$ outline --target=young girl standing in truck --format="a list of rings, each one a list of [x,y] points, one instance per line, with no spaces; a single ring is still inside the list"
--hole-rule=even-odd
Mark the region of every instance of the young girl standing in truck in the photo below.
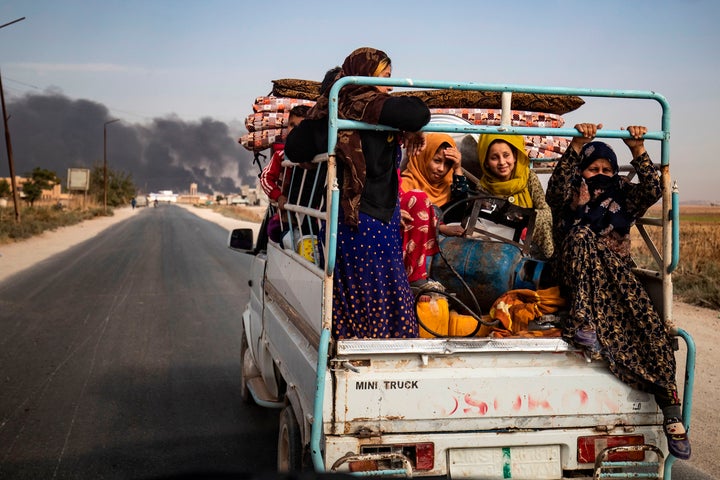
[[[413,299],[403,265],[398,190],[399,133],[395,132],[346,130],[339,133],[336,153],[338,160],[338,180],[341,185],[340,214],[342,221],[338,223],[336,262],[333,285],[333,337],[338,338],[414,338],[419,333],[413,306]],[[338,104],[339,118],[385,125],[406,132],[416,132],[430,121],[430,111],[422,100],[412,97],[391,97],[389,87],[349,85],[340,90]],[[308,162],[327,149],[328,119],[328,93],[320,97],[306,119],[288,135],[285,147],[286,158],[294,162]],[[384,52],[371,48],[358,48],[346,58],[337,77],[350,76],[390,77],[392,69],[390,59]]]

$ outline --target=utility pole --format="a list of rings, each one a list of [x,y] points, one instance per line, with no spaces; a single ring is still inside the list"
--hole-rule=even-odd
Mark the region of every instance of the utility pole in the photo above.
[[[13,155],[9,130],[8,125],[8,116],[6,112],[4,93],[4,89],[2,83],[2,77],[0,73],[0,97],[2,108],[6,148],[8,156],[9,170],[11,181],[11,187],[13,195],[15,218],[15,223],[20,223],[20,213],[18,201],[17,184],[14,168]]]
[[[14,166],[10,136],[8,125],[8,121],[9,117],[6,112],[4,93],[4,89],[2,83],[2,79],[0,74],[0,98],[2,106],[2,112],[4,128],[6,147],[8,155],[9,171],[11,179],[11,189],[12,187],[16,223],[20,223],[20,215],[17,190],[17,184],[14,170]],[[8,26],[26,19],[22,17],[13,21],[0,25],[1,28]]]
[[[107,214],[107,199],[108,187],[107,164],[107,125],[121,120],[119,119],[115,119],[105,122],[103,125],[103,143],[104,153],[103,157],[104,187],[104,213]]]

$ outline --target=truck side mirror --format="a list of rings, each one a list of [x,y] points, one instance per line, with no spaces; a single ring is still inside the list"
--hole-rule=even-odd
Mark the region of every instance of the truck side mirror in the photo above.
[[[231,249],[245,252],[249,252],[253,250],[253,231],[249,228],[241,228],[239,229],[233,229],[230,233],[228,239],[228,247]]]

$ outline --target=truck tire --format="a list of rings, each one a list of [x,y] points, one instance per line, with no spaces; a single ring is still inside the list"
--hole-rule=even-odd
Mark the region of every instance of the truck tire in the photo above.
[[[282,409],[279,418],[279,426],[277,452],[277,466],[278,472],[298,472],[302,471],[303,465],[303,452],[299,425],[296,419],[292,406],[289,405]]]
[[[240,395],[241,399],[244,404],[253,404],[253,399],[248,387],[247,380],[247,364],[248,358],[245,358],[250,355],[250,353],[246,336],[243,333],[241,343],[241,350],[240,354],[241,358],[241,372]]]

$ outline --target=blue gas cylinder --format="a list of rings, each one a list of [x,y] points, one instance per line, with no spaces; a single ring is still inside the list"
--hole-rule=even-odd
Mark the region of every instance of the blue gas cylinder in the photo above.
[[[481,310],[480,314],[486,314],[496,299],[509,290],[521,288],[537,289],[541,279],[544,262],[524,255],[518,246],[503,242],[478,238],[446,237],[440,240],[439,245],[441,252],[433,257],[429,273],[431,278],[442,283],[446,290],[451,293],[471,309],[475,309],[474,295]],[[459,278],[459,274],[466,285]]]

